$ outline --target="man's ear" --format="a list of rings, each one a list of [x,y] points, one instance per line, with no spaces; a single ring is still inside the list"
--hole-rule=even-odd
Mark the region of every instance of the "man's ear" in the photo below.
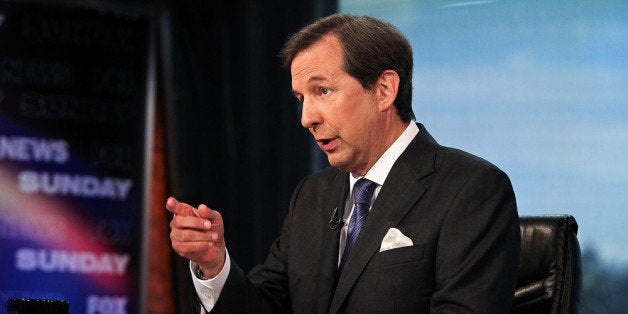
[[[397,72],[393,70],[384,70],[381,74],[377,81],[376,86],[379,93],[378,96],[378,109],[383,112],[390,109],[394,107],[394,102],[396,99],[400,82],[399,76]]]

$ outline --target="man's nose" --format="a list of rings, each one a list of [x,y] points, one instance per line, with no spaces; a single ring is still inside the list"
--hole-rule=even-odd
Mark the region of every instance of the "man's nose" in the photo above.
[[[316,104],[309,100],[304,99],[302,103],[301,125],[305,128],[310,129],[322,123],[322,118],[316,107]]]

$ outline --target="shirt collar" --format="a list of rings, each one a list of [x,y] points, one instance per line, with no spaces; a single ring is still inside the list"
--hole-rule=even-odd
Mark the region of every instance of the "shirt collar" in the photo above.
[[[382,155],[366,174],[364,177],[376,183],[380,186],[385,182],[386,178],[395,162],[419,132],[419,129],[414,120],[412,120],[404,131],[386,151]],[[362,177],[351,173],[350,178],[350,188],[352,189],[355,182]]]

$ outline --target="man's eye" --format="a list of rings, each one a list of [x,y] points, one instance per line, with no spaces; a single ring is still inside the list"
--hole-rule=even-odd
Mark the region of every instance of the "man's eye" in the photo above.
[[[330,90],[327,88],[321,88],[320,90],[321,94],[325,95],[328,94],[329,94]]]

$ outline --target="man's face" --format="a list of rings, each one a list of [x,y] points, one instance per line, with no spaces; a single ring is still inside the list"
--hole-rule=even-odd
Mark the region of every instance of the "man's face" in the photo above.
[[[348,171],[364,175],[381,155],[382,131],[378,132],[379,116],[377,105],[378,92],[376,88],[372,91],[363,88],[357,79],[351,76],[343,70],[344,54],[338,39],[332,35],[327,35],[307,49],[298,53],[293,60],[291,65],[292,85],[293,93],[303,104],[301,124],[310,131],[319,146],[326,154],[331,165],[344,171]]]

